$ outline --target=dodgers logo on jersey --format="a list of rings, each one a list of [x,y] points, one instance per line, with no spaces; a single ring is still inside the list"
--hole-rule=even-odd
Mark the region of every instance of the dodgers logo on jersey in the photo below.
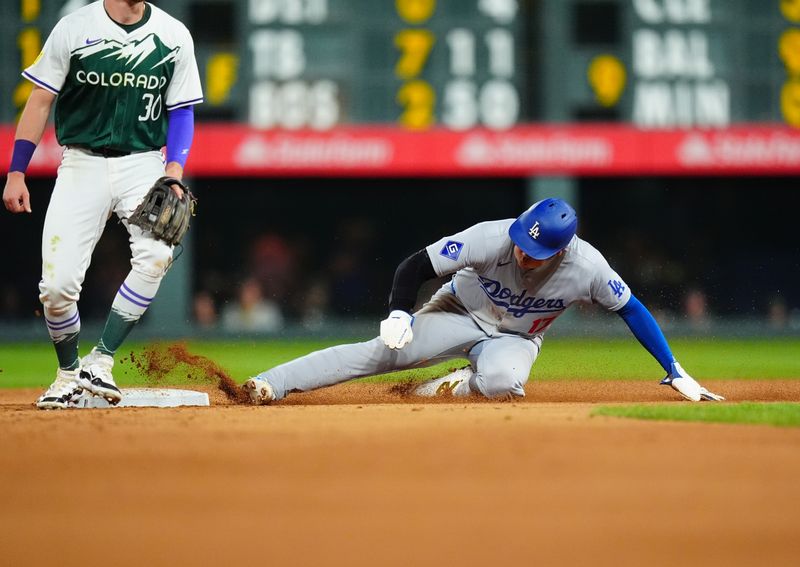
[[[520,293],[516,293],[511,289],[504,286],[501,282],[479,275],[480,286],[483,291],[494,304],[505,309],[516,318],[520,318],[529,313],[553,313],[560,312],[566,309],[564,298],[546,298],[527,295],[527,290],[523,289]]]
[[[617,298],[621,298],[626,288],[622,282],[618,280],[610,280],[606,283]]]
[[[463,243],[455,241],[447,241],[442,249],[441,248],[440,255],[441,255],[455,261],[457,260],[464,245]]]
[[[534,239],[538,239],[540,232],[539,226],[539,221],[536,221],[529,231],[529,235]]]

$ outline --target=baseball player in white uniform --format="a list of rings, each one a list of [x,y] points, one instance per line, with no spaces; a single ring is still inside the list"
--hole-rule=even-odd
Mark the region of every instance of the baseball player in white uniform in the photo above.
[[[44,316],[58,359],[57,378],[36,403],[42,409],[65,408],[83,389],[117,404],[122,398],[111,373],[115,352],[152,301],[172,260],[172,246],[125,222],[156,180],[165,175],[180,180],[193,137],[193,105],[202,102],[202,91],[190,33],[183,24],[156,7],[141,0],[98,0],[65,16],[56,24],[36,61],[22,73],[35,85],[18,124],[11,165],[3,196],[5,207],[13,213],[32,212],[24,174],[35,148],[41,137],[54,101],[56,136],[65,149],[45,219],[42,242],[42,278],[39,286]],[[99,343],[81,360],[78,355],[80,319],[77,303],[93,251],[112,213],[116,214],[130,232],[131,271],[119,287]],[[166,145],[166,161],[160,149]],[[180,186],[171,187],[180,196]]]
[[[264,372],[243,384],[253,403],[262,404],[281,399],[291,392],[310,390],[365,376],[438,363],[453,358],[467,358],[470,366],[420,385],[414,392],[422,396],[463,396],[474,393],[491,398],[525,396],[524,386],[542,346],[544,332],[573,303],[596,303],[620,315],[643,346],[657,359],[668,375],[662,381],[691,401],[724,399],[702,387],[678,364],[653,316],[632,294],[628,286],[594,247],[576,235],[577,215],[570,205],[559,199],[546,199],[536,203],[516,219],[482,222],[454,235],[444,237],[401,262],[396,272],[390,299],[390,314],[380,325],[380,336],[368,342],[338,346],[318,351]],[[453,275],[418,312],[411,314],[420,285],[433,277]]]

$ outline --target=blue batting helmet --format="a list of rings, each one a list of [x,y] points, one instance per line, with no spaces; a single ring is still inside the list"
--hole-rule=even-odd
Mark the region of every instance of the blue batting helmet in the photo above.
[[[537,203],[519,216],[512,224],[509,229],[509,235],[512,241],[528,256],[534,259],[543,260],[551,257],[567,246],[576,232],[577,224],[577,216],[575,211],[569,204],[562,200],[553,198],[548,198]]]

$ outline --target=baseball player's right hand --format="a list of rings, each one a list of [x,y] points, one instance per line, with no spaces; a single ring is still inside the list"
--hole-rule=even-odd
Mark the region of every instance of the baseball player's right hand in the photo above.
[[[19,172],[12,172],[8,174],[6,183],[3,194],[3,201],[6,209],[13,213],[17,213],[26,212],[31,213],[30,198],[29,192],[25,183],[25,178],[23,173]]]
[[[414,319],[412,315],[404,311],[398,310],[394,310],[389,314],[388,318],[382,321],[380,325],[380,337],[388,348],[393,349],[400,349],[412,341],[413,337],[412,327]]]
[[[688,400],[697,402],[702,400],[709,401],[723,401],[725,398],[709,391],[703,387],[683,369],[679,363],[673,362],[670,368],[670,372],[661,382],[661,384],[670,386]]]

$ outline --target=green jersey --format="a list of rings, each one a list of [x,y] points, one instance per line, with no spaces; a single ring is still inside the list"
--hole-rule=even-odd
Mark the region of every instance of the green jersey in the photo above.
[[[106,13],[102,0],[99,0],[64,17],[54,28],[37,60],[22,73],[24,77],[57,95],[55,110],[56,135],[61,145],[81,145],[96,148],[104,147],[133,152],[161,149],[166,143],[167,111],[202,102],[202,91],[190,33],[183,24],[156,7],[146,3],[145,14],[141,21],[128,27],[118,24]]]

